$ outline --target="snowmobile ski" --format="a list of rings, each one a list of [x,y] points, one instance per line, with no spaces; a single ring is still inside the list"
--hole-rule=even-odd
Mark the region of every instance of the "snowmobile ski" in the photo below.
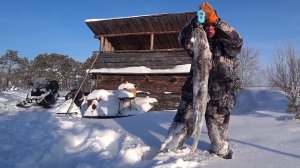
[[[192,33],[193,41],[193,45],[194,55],[192,64],[193,78],[193,110],[192,110],[194,122],[194,133],[193,131],[194,140],[190,152],[193,153],[196,151],[200,137],[202,128],[204,122],[204,118],[207,104],[209,100],[208,89],[208,83],[209,75],[211,67],[211,62],[212,56],[206,34],[202,27],[196,27]]]
[[[82,116],[82,118],[98,119],[108,119],[119,118],[130,117],[135,115],[116,115],[114,116]],[[78,115],[78,112],[68,112],[70,113],[63,112],[59,112],[55,114],[62,115],[70,115],[68,116]]]
[[[22,108],[30,108],[32,105],[32,103],[25,101],[24,101],[17,103],[16,106]]]

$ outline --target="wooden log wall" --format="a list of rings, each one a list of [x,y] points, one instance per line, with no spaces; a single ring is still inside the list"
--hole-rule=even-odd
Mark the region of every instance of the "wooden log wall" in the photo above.
[[[107,68],[121,68],[139,66],[145,66],[152,69],[167,69],[175,67],[177,65],[189,64],[192,62],[192,58],[183,50],[173,50],[157,51],[153,50],[155,51],[147,51],[125,52],[103,53],[100,54],[99,60],[95,65],[94,69]]]
[[[98,77],[97,84],[97,89],[116,90],[120,84],[127,82],[134,83],[138,91],[142,91],[137,94],[138,97],[145,97],[147,96],[155,98],[158,100],[158,104],[152,109],[152,111],[159,110],[166,110],[177,109],[180,99],[181,89],[188,76],[187,74],[171,75],[172,74],[166,75],[128,75],[106,74],[98,74],[97,79]]]

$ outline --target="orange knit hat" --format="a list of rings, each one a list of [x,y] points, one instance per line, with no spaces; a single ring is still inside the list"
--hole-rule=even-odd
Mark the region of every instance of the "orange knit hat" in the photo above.
[[[217,16],[215,11],[211,5],[207,2],[205,2],[201,4],[199,8],[199,9],[203,10],[206,14],[206,18],[205,16],[207,22],[212,23],[216,23],[217,19],[218,21],[218,16]]]

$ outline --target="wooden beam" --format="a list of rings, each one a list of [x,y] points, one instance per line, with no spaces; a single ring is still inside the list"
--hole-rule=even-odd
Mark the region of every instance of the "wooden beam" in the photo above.
[[[142,32],[130,33],[126,33],[112,34],[98,35],[94,36],[96,38],[107,37],[105,38],[110,37],[125,36],[131,36],[140,35],[144,35],[159,34],[172,34],[179,33],[179,31],[163,31],[161,32]]]
[[[184,51],[184,49],[182,48],[172,48],[170,49],[153,49],[152,51],[148,50],[117,50],[113,52],[116,53],[144,53],[156,51],[159,52],[164,52],[179,51]]]

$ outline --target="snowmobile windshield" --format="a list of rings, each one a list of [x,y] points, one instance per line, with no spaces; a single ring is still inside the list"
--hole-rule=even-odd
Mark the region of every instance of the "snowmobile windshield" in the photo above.
[[[33,88],[35,89],[39,89],[46,88],[47,84],[48,84],[48,80],[44,78],[38,78],[34,80],[33,83]]]

